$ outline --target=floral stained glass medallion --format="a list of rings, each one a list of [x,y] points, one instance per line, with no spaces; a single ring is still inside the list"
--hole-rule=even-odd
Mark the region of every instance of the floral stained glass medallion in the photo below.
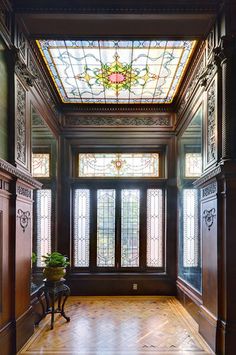
[[[33,153],[32,156],[32,175],[35,177],[50,177],[50,168],[49,170],[50,164],[50,154],[48,153]]]
[[[88,153],[84,154],[80,153],[79,156],[79,177],[159,177],[159,153]]]
[[[170,103],[172,102],[186,68],[190,57],[195,45],[195,41],[137,40],[132,41],[124,40],[101,40],[97,41],[89,40],[40,40],[36,41],[61,98],[64,103],[107,103],[111,104],[118,103],[128,104],[141,103]]]

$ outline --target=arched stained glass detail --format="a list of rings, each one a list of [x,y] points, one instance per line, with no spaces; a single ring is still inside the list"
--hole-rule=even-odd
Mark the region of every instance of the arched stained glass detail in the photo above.
[[[88,153],[84,154],[80,153],[78,158],[79,160],[79,177],[159,177],[159,153]]]
[[[97,266],[102,267],[115,267],[115,209],[116,195],[116,191],[112,189],[97,190]]]
[[[74,195],[74,265],[78,267],[89,267],[89,257],[90,235],[90,223],[89,219],[90,211],[90,189],[76,189]]]
[[[147,192],[147,267],[163,267],[163,191],[160,189],[148,189]]]

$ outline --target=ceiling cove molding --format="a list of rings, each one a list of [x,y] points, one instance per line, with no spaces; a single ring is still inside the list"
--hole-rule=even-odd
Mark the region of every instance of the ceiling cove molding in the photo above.
[[[194,12],[209,13],[216,12],[218,7],[218,1],[212,0],[200,0],[192,2],[192,1],[178,1],[169,0],[158,2],[158,4],[155,0],[143,1],[135,0],[112,1],[109,5],[107,1],[101,1],[99,5],[96,0],[71,1],[59,0],[55,3],[50,2],[50,7],[48,1],[43,0],[39,1],[25,0],[14,0],[14,10],[17,12],[53,12],[62,13],[60,12],[73,13],[76,11],[80,13],[153,13],[179,13]]]
[[[169,127],[173,127],[172,119],[171,115],[161,115],[159,116],[133,116],[135,117],[129,116],[65,116],[64,123],[64,127],[79,127],[83,126],[104,127],[104,126],[108,127],[112,127],[116,126],[121,127],[161,127],[165,128]]]
[[[168,112],[173,113],[174,109],[172,104],[161,105],[157,105],[153,104],[147,105],[142,104],[136,105],[124,105],[120,104],[116,105],[99,105],[101,106],[94,104],[76,104],[78,105],[70,104],[64,104],[66,105],[62,106],[62,110],[64,114],[77,113],[106,113],[125,112],[129,113],[136,112],[141,113],[150,112],[155,113],[164,112]]]

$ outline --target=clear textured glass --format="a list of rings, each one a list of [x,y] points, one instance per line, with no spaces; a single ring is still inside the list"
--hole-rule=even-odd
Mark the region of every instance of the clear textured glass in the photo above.
[[[163,191],[160,189],[148,189],[147,192],[147,267],[163,267]]]
[[[199,217],[198,212],[198,191],[195,189],[184,189],[183,192],[183,267],[197,267],[199,260],[199,234],[198,221]]]
[[[88,153],[86,154],[79,154],[79,176],[82,177],[159,177],[159,153]]]
[[[127,104],[142,103],[171,103],[176,93],[179,84],[187,66],[192,52],[197,42],[192,41],[140,40],[115,40],[40,40],[36,41],[38,46],[63,102],[68,103],[106,103],[110,104],[123,103]]]
[[[87,189],[76,189],[74,192],[74,266],[79,267],[89,267],[89,258],[90,236],[90,191]]]
[[[197,177],[201,176],[202,170],[202,154],[200,153],[186,153],[185,156],[185,177]]]
[[[102,267],[115,267],[115,207],[116,195],[115,190],[109,189],[99,190],[97,192],[97,266]]]
[[[121,191],[121,267],[139,267],[139,221],[140,199],[140,190],[127,190],[125,189]]]
[[[52,210],[51,212],[52,200],[52,194],[50,189],[45,189],[41,190],[36,190],[36,209],[37,217],[36,215],[37,227],[37,261],[36,263],[38,267],[44,266],[42,256],[47,254],[51,252],[51,218]]]
[[[33,153],[32,156],[32,175],[35,177],[50,177],[50,168],[49,170],[50,164],[50,154],[48,153]]]

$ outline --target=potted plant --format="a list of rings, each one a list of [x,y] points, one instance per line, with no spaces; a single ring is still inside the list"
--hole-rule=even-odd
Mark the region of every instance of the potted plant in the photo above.
[[[49,281],[59,281],[66,273],[66,272],[65,268],[70,264],[67,256],[65,256],[58,252],[52,252],[52,253],[42,256],[43,260],[44,258],[45,267],[43,271],[43,274],[45,278]]]

